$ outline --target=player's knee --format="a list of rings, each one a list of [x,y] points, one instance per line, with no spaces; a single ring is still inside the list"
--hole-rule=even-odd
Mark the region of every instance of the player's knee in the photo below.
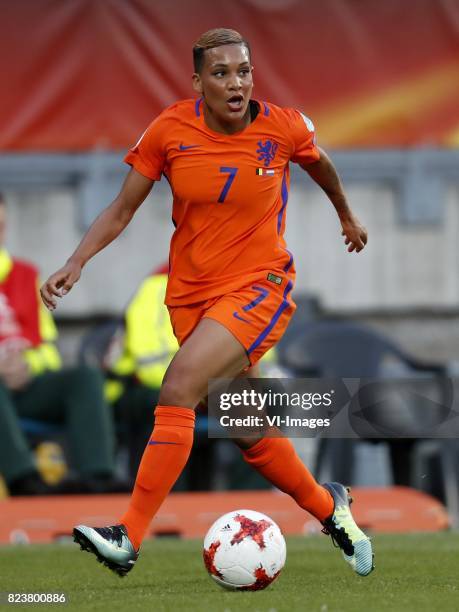
[[[187,377],[181,378],[178,376],[168,376],[163,382],[159,397],[159,404],[165,406],[177,406],[194,408],[200,399],[191,381],[187,383]]]
[[[232,441],[243,451],[247,450],[251,448],[257,444],[262,439],[261,435],[260,437],[238,438],[233,438]]]

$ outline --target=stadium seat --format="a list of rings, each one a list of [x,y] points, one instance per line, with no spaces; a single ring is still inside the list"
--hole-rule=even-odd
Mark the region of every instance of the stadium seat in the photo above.
[[[322,309],[319,298],[311,294],[303,293],[304,294],[295,295],[294,298],[297,308],[283,336],[280,341],[276,346],[276,354],[280,365],[284,365],[287,358],[286,353],[293,339],[303,332],[306,326],[318,320],[322,314]]]
[[[449,391],[447,382],[448,368],[446,364],[424,362],[414,358],[399,347],[396,343],[370,328],[363,325],[337,320],[322,320],[309,323],[297,336],[291,339],[283,354],[283,363],[296,377],[349,378],[361,378],[399,380],[415,379],[432,381],[440,398],[440,404],[447,405]],[[350,439],[334,439],[320,438],[316,460],[315,474],[319,478],[325,464],[329,463],[332,478],[347,483],[352,483],[354,472],[354,447],[358,440]],[[445,497],[451,512],[457,512],[459,498],[457,461],[452,463],[450,459],[452,445],[457,450],[457,441],[451,440],[447,444],[437,440],[434,447],[441,457],[442,465],[454,466],[445,473]],[[415,463],[421,461],[421,446],[418,455],[414,454]],[[400,444],[393,444],[400,451]],[[389,360],[391,369],[387,365]]]

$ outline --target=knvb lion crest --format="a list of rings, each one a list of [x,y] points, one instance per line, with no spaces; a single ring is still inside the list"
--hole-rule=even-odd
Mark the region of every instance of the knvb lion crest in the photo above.
[[[260,140],[257,144],[258,144],[258,148],[256,152],[258,153],[258,161],[263,161],[265,167],[268,167],[273,160],[275,156],[278,149],[278,144],[270,140],[267,140],[264,142]]]

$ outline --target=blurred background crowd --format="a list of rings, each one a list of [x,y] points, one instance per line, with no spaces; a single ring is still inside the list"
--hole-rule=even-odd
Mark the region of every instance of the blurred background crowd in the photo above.
[[[164,265],[173,228],[170,218],[171,198],[166,180],[157,185],[124,234],[89,265],[78,285],[60,305],[53,321],[37,300],[37,284],[65,260],[95,216],[113,199],[127,171],[121,160],[152,119],[174,100],[191,97],[191,44],[205,29],[221,26],[238,29],[251,43],[256,98],[299,109],[314,120],[319,145],[330,152],[344,181],[352,207],[369,230],[369,247],[357,257],[347,255],[342,244],[336,219],[324,195],[294,167],[287,220],[287,240],[297,265],[297,314],[278,351],[264,365],[270,376],[404,377],[431,376],[441,395],[444,379],[459,373],[459,103],[459,1],[455,0],[378,1],[246,0],[218,3],[202,0],[64,0],[0,0],[0,65],[4,86],[0,100],[0,465],[3,495],[128,491],[152,423],[152,411],[164,372],[176,346],[162,301],[168,273]],[[457,441],[404,439],[387,442],[296,440],[301,456],[320,475],[359,484],[407,484],[428,490],[458,509]],[[265,484],[247,469],[229,442],[208,439],[206,417],[201,415],[191,462],[175,488],[196,490],[261,487]]]

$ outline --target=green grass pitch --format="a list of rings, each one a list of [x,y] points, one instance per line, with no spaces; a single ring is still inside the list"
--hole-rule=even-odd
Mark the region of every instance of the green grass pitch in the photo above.
[[[201,542],[162,539],[146,542],[136,567],[128,577],[120,578],[98,564],[94,556],[80,551],[76,544],[0,547],[0,591],[25,592],[65,592],[70,599],[67,605],[54,604],[52,609],[75,610],[152,610],[156,611],[267,612],[340,612],[417,611],[442,612],[459,610],[459,535],[452,533],[423,535],[381,535],[373,538],[376,555],[376,570],[367,578],[358,578],[342,559],[340,551],[333,549],[330,539],[323,536],[288,538],[287,543],[287,563],[278,580],[263,592],[228,592],[215,585],[207,575],[201,559]],[[30,609],[37,606],[4,605],[3,609]],[[40,609],[51,607],[41,603]]]

